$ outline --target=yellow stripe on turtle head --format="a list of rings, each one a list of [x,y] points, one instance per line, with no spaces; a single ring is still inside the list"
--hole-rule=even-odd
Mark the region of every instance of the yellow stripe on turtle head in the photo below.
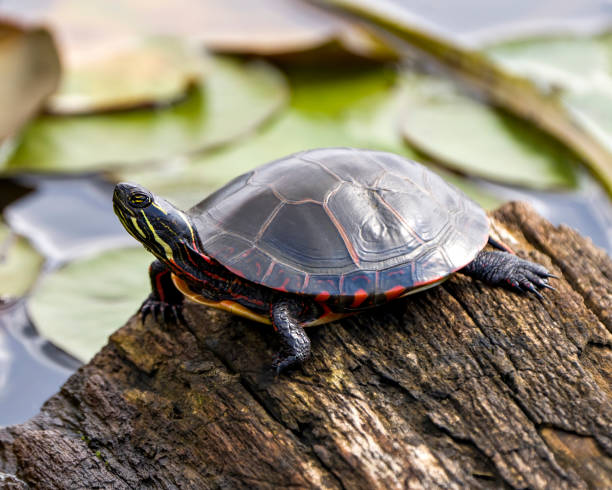
[[[166,210],[165,210],[156,203],[154,202],[153,202],[150,204],[160,211],[165,215],[167,215],[168,214]]]
[[[140,239],[145,238],[147,237],[140,227],[136,218],[132,217],[130,217],[131,223],[132,223],[132,227],[139,233],[142,238],[136,237]],[[127,226],[126,227],[129,231],[129,227]]]
[[[142,215],[147,224],[148,228],[149,228],[156,243],[158,243],[164,249],[165,253],[165,257],[169,259],[173,259],[173,253],[172,249],[167,242],[162,239],[157,233],[144,212],[143,210]]]

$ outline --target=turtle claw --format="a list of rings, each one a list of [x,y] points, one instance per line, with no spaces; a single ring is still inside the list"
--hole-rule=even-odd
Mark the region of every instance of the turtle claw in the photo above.
[[[533,284],[529,282],[523,284],[523,290],[525,289],[530,292],[531,292],[537,296],[538,298],[543,299],[543,296]]]
[[[512,289],[524,293],[532,293],[539,298],[544,298],[538,288],[555,289],[548,284],[548,278],[558,278],[549,272],[544,266],[505,252],[497,252],[481,251],[475,260],[464,268],[463,272],[493,285],[506,285]]]
[[[152,292],[147,299],[143,303],[140,309],[143,324],[148,316],[152,315],[157,323],[170,323],[178,325],[185,325],[186,322],[182,312],[182,304],[172,304],[161,301],[155,297],[155,296]]]
[[[539,298],[543,300],[543,295],[539,292],[538,288],[555,289],[548,284],[548,277],[557,277],[549,273],[547,269],[539,264],[534,263],[518,257],[514,257],[507,259],[511,267],[505,272],[509,277],[507,282],[511,287],[524,293],[528,292],[532,293]]]

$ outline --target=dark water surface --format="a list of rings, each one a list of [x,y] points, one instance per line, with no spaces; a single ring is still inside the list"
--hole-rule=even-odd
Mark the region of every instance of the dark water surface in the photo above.
[[[32,243],[47,259],[47,269],[56,267],[67,261],[99,250],[133,242],[114,217],[111,204],[112,185],[98,177],[58,178],[30,176],[8,181],[0,181],[0,205],[4,218],[15,231],[29,238]],[[79,362],[40,337],[28,319],[24,301],[11,305],[0,305],[0,426],[23,422],[38,412],[42,403],[53,394],[78,366]],[[612,4],[608,1],[590,1],[574,0],[533,2],[524,0],[489,3],[482,0],[469,0],[465,2],[430,2],[416,0],[409,3],[413,12],[439,28],[468,42],[478,42],[490,34],[527,25],[556,26],[566,25],[574,28],[598,26],[612,17]],[[612,255],[612,205],[600,188],[588,175],[582,174],[580,189],[573,193],[550,193],[529,191],[478,181],[483,188],[504,198],[528,201],[544,216],[555,224],[567,223]],[[404,7],[408,2],[401,0],[393,0]]]

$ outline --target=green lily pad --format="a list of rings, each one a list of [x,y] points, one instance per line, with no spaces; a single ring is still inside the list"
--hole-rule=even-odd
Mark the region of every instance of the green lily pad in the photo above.
[[[23,296],[28,292],[38,277],[44,261],[43,257],[37,252],[32,247],[27,240],[13,233],[8,226],[0,221],[0,297],[6,297],[17,298]]]
[[[137,182],[166,197],[182,207],[190,206],[232,178],[261,164],[307,148],[330,146],[357,146],[384,149],[412,156],[412,152],[403,142],[393,125],[399,115],[396,108],[398,102],[394,88],[396,74],[394,70],[379,67],[366,69],[329,69],[312,76],[308,70],[295,69],[288,74],[291,91],[291,100],[288,107],[281,114],[259,131],[218,151],[200,155],[190,160],[175,162],[153,173],[140,169],[118,173],[118,179]]]
[[[287,98],[286,82],[281,72],[264,61],[241,61],[224,58],[214,59],[204,88],[195,88],[183,102],[161,110],[138,110],[120,113],[65,117],[46,115],[33,122],[25,131],[21,143],[5,166],[5,172],[41,171],[46,172],[83,172],[155,162],[219,146],[251,131],[284,106]]]
[[[201,51],[175,39],[152,39],[102,57],[89,58],[82,63],[65,70],[59,90],[48,101],[47,108],[50,112],[61,114],[87,113],[129,109],[139,107],[167,105],[184,97],[188,89],[202,79],[204,70]]]
[[[441,68],[444,73],[490,103],[555,139],[578,157],[601,182],[612,197],[612,152],[597,138],[578,124],[556,98],[543,93],[536,84],[524,77],[513,75],[484,55],[453,43],[432,31],[424,30],[405,9],[399,9],[397,1],[331,0],[320,0],[325,4],[347,11],[392,34],[403,41],[410,54],[424,66]]]
[[[562,89],[574,92],[583,92],[598,86],[612,88],[612,60],[604,42],[600,38],[592,37],[558,36],[551,36],[512,40],[487,46],[484,51],[507,70],[518,75],[525,76],[536,82],[539,86],[552,90]]]
[[[169,199],[181,208],[188,208],[236,176],[266,162],[309,148],[337,146],[361,147],[393,152],[414,159],[416,154],[404,143],[398,127],[408,95],[403,81],[397,77],[395,70],[383,67],[376,68],[330,69],[315,73],[296,69],[289,73],[292,97],[289,107],[278,117],[255,134],[219,151],[199,156],[189,161],[175,162],[153,173],[139,170],[120,173],[118,179],[136,182]],[[476,199],[488,205],[500,202],[463,180],[456,178],[455,182]]]
[[[53,40],[47,31],[41,29],[27,30],[0,21],[0,91],[0,142],[15,134],[40,108],[46,97],[56,89],[59,82],[60,68],[58,56]]]
[[[45,276],[32,295],[29,304],[29,311],[34,323],[41,334],[56,345],[84,362],[89,361],[101,347],[105,345],[110,334],[125,323],[130,316],[136,312],[144,299],[151,290],[147,271],[153,257],[142,248],[126,248],[108,251],[90,258],[73,262]]]
[[[494,110],[484,103],[462,94],[451,82],[427,76],[410,75],[407,80],[410,97],[402,123],[403,133],[410,144],[423,153],[451,168],[463,173],[509,184],[541,189],[573,187],[576,183],[574,167],[575,157],[549,137],[510,115]]]
[[[485,51],[508,70],[531,79],[540,85],[555,93],[578,124],[603,144],[608,150],[612,152],[612,118],[609,113],[612,106],[612,34],[588,37],[566,36],[557,36],[519,39],[491,45]]]

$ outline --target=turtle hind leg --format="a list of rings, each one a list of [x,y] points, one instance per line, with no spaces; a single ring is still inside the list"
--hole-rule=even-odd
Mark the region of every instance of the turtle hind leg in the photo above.
[[[507,245],[503,242],[495,239],[490,236],[489,235],[488,242],[492,247],[493,247],[499,250],[514,254],[514,251]]]
[[[298,302],[291,300],[282,300],[273,304],[271,308],[271,315],[274,328],[280,336],[281,342],[281,349],[273,362],[272,366],[276,371],[277,375],[281,371],[289,367],[302,362],[308,358],[310,354],[310,341],[298,319],[301,306]]]
[[[499,252],[481,251],[474,260],[459,271],[465,274],[481,280],[492,285],[505,285],[515,290],[523,292],[531,292],[537,296],[542,297],[538,288],[554,289],[548,283],[548,278],[556,277],[541,265],[518,257],[506,252]]]
[[[152,291],[148,297],[143,303],[140,308],[143,323],[149,314],[152,314],[157,321],[171,322],[177,324],[186,324],[182,311],[184,298],[181,292],[175,287],[171,277],[171,271],[160,260],[156,260],[149,266],[149,273]]]

